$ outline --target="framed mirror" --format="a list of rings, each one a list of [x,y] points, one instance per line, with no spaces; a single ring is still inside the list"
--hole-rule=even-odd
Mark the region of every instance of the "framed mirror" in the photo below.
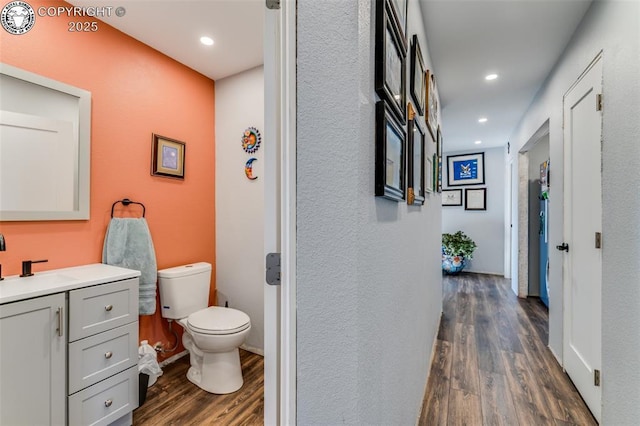
[[[5,64],[0,64],[0,158],[0,221],[73,220],[88,220],[90,197],[90,154],[91,98],[90,92]]]

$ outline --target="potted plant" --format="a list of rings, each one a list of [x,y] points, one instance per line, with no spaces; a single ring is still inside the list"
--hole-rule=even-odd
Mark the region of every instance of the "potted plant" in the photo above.
[[[446,233],[442,234],[442,270],[449,274],[456,274],[462,271],[466,265],[467,261],[471,259],[476,246],[475,242],[462,231],[458,231],[454,234]]]

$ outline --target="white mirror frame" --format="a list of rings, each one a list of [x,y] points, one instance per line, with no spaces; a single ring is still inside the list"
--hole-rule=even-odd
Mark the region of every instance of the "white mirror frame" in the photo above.
[[[30,83],[35,86],[40,86],[63,93],[77,102],[78,117],[77,118],[78,126],[76,158],[72,159],[73,164],[77,164],[77,177],[74,181],[73,188],[73,208],[69,210],[2,210],[0,205],[0,221],[33,221],[56,220],[88,220],[90,216],[90,148],[91,126],[91,92],[50,79],[0,62],[0,74],[15,78]],[[0,191],[8,190],[10,186],[15,188],[20,183],[16,182],[0,182]]]

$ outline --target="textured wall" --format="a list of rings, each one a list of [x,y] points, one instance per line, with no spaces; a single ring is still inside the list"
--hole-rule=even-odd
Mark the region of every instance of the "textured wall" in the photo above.
[[[37,265],[36,271],[100,262],[103,242],[112,203],[126,197],[145,203],[146,216],[153,239],[159,269],[200,261],[211,262],[215,266],[214,106],[215,102],[213,81],[103,23],[95,33],[68,33],[68,17],[38,17],[34,26],[27,34],[15,36],[0,30],[0,61],[90,91],[92,95],[90,218],[86,221],[1,222],[0,230],[6,237],[8,250],[0,254],[3,272],[8,275],[19,274],[22,259],[49,259],[49,263]],[[152,132],[186,142],[184,181],[150,175],[151,142]],[[155,316],[142,316],[140,322],[140,338],[173,346],[175,339],[157,308]],[[61,2],[29,1],[32,7],[57,5]],[[124,214],[140,215],[133,205]],[[211,301],[215,292],[215,279],[211,279]]]
[[[550,151],[553,176],[562,176],[562,97],[599,51],[603,50],[603,82],[604,100],[603,123],[603,201],[602,364],[603,408],[602,424],[628,425],[636,424],[640,414],[640,370],[637,365],[640,352],[640,250],[640,201],[637,183],[640,179],[640,169],[636,166],[640,157],[640,84],[637,77],[640,73],[640,2],[601,1],[594,2],[559,62],[511,138],[513,146],[521,147],[546,119],[550,118]],[[561,255],[553,249],[550,261],[551,267],[550,348],[562,360],[562,280]],[[551,202],[550,246],[562,243],[562,203]],[[553,199],[563,199],[562,185],[553,185]]]
[[[432,346],[441,309],[441,277],[439,253],[441,221],[439,195],[430,195],[422,209],[374,197],[374,105],[374,23],[375,3],[369,0],[330,1],[298,0],[298,103],[297,284],[297,307],[298,423],[306,425],[346,424],[414,424],[418,418],[427,377]],[[409,1],[409,34],[419,32],[425,60],[430,63],[417,1]],[[427,148],[431,154],[436,145],[429,142]]]
[[[471,272],[487,273],[500,275],[504,275],[504,199],[505,195],[504,174],[504,168],[505,156],[503,148],[491,148],[493,149],[458,152],[446,152],[443,156],[443,188],[448,189],[455,189],[462,188],[463,206],[455,206],[443,207],[442,216],[442,232],[453,233],[460,229],[476,242],[477,246],[473,258],[465,269]],[[447,187],[447,156],[470,153],[484,152],[485,185],[481,185],[460,187],[461,186]],[[464,207],[464,188],[487,188],[487,211],[467,211]]]
[[[252,328],[245,344],[248,349],[261,353],[264,347],[264,300],[263,293],[264,271],[263,255],[264,247],[264,191],[262,165],[264,144],[274,142],[263,140],[261,148],[253,154],[246,153],[241,147],[241,137],[247,127],[253,126],[263,133],[264,129],[264,73],[262,66],[216,81],[216,205],[221,207],[216,211],[216,271],[217,303],[222,307],[227,300],[231,307],[242,310],[251,317]],[[245,176],[244,165],[250,157],[257,158],[253,165],[255,180],[250,180]]]

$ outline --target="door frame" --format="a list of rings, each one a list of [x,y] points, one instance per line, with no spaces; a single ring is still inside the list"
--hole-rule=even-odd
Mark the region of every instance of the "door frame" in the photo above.
[[[512,161],[518,161],[518,173],[517,210],[518,216],[516,220],[518,222],[515,249],[512,249],[512,254],[517,260],[517,273],[512,275],[512,287],[516,293],[520,298],[526,298],[529,294],[529,219],[529,168],[531,167],[529,157],[529,152],[538,142],[542,138],[550,134],[550,121],[547,117],[539,128],[534,132],[523,146],[516,154],[516,158]]]
[[[507,152],[507,158],[505,170],[505,190],[506,194],[505,201],[506,201],[505,208],[505,223],[504,227],[505,243],[504,270],[504,276],[506,279],[510,279],[512,275],[512,246],[513,222],[512,203],[514,190],[513,185],[513,160],[508,157],[510,152]]]
[[[282,0],[277,8],[271,9],[265,6],[264,55],[265,85],[265,181],[265,253],[281,252],[281,280],[279,286],[265,285],[265,372],[264,417],[265,425],[287,425],[296,423],[296,180],[296,24],[296,0]],[[278,2],[266,1],[267,4]]]

